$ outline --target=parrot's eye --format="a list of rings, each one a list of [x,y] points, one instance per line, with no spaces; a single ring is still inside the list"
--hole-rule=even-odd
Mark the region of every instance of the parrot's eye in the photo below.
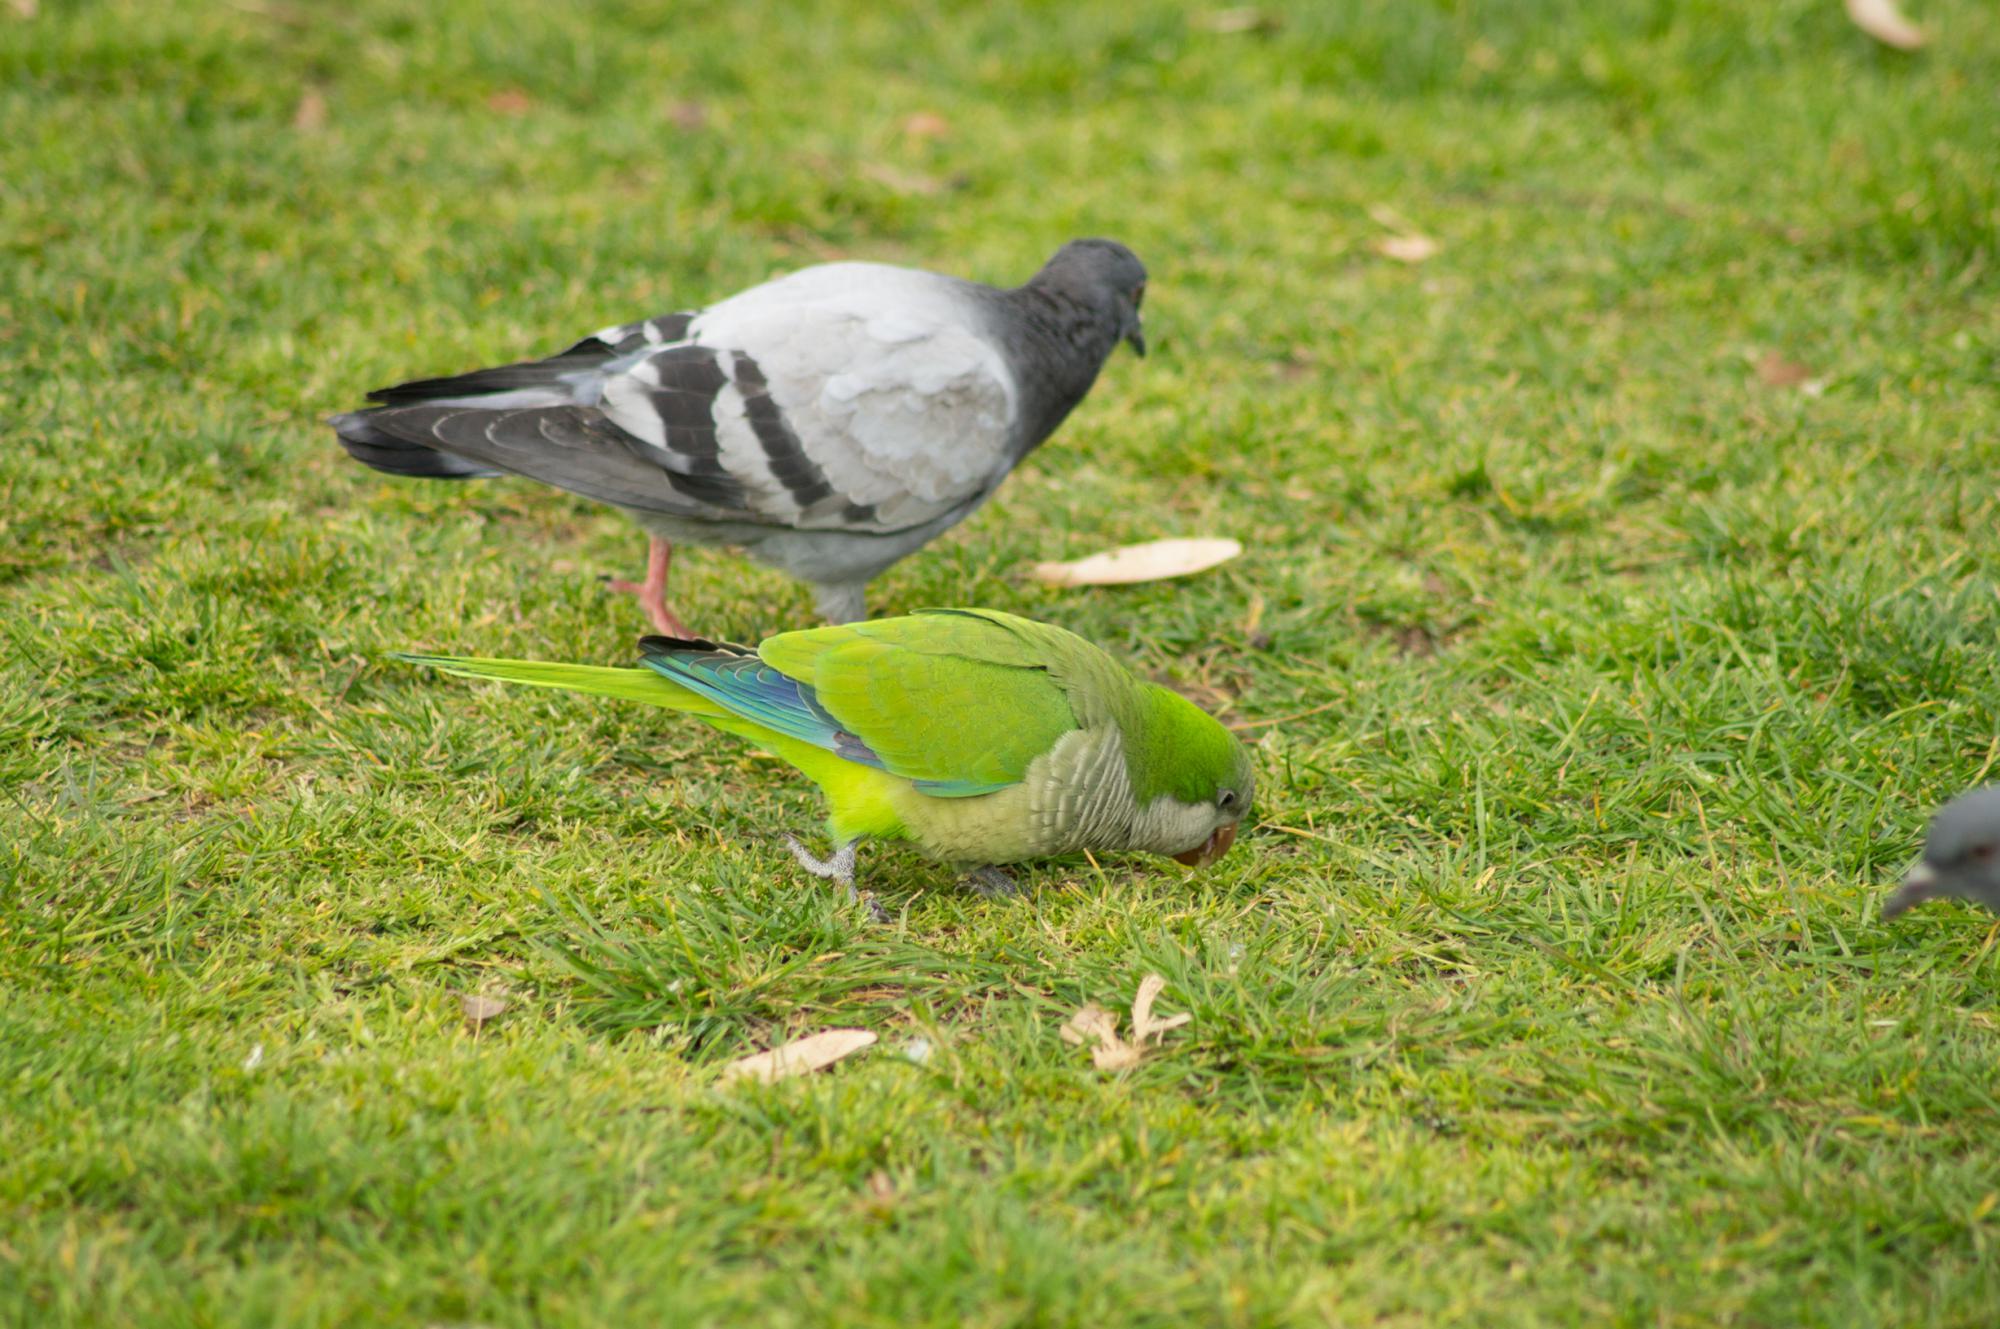
[[[1237,793],[1231,789],[1223,789],[1217,797],[1217,805],[1220,810],[1227,810],[1234,807],[1237,801]]]

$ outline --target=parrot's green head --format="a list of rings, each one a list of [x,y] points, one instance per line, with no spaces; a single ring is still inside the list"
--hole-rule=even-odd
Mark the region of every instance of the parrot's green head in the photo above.
[[[1232,732],[1184,698],[1162,687],[1143,684],[1144,715],[1135,732],[1128,733],[1128,767],[1137,806],[1133,847],[1170,856],[1190,867],[1204,867],[1222,857],[1232,845],[1239,824],[1250,811],[1254,798],[1255,778],[1248,750]]]

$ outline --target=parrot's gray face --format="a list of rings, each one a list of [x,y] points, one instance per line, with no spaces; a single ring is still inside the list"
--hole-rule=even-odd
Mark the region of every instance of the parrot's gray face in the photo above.
[[[1191,867],[1203,868],[1222,858],[1232,846],[1241,820],[1248,812],[1254,800],[1254,775],[1245,767],[1233,783],[1219,789],[1212,803],[1205,805],[1184,805],[1190,824],[1205,828],[1205,832],[1186,849],[1169,855],[1177,861]]]
[[[2000,914],[2000,785],[1969,792],[1944,807],[1933,820],[1921,861],[1907,873],[1900,887],[1883,906],[1883,918],[1892,918],[1921,903],[1937,898],[1959,898],[1976,902]]]

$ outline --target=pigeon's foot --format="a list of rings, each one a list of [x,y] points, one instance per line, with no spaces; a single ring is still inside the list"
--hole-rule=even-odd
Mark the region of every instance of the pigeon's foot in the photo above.
[[[846,888],[850,899],[864,905],[877,923],[890,921],[888,914],[871,893],[857,891],[855,884],[855,871],[859,842],[851,841],[839,847],[831,857],[824,859],[816,857],[795,837],[788,834],[785,838],[786,845],[797,862],[804,870],[819,878],[834,881]]]
[[[1010,898],[1020,893],[1021,887],[1011,875],[995,865],[986,865],[970,871],[964,880],[968,888],[983,898],[990,899]]]
[[[866,619],[865,596],[865,582],[847,582],[843,583],[820,583],[815,585],[815,602],[818,613],[830,624],[843,624]]]
[[[672,545],[660,537],[650,537],[646,579],[638,583],[620,579],[608,579],[606,584],[614,591],[635,595],[647,613],[656,630],[664,635],[681,640],[693,640],[696,636],[665,603],[664,595],[671,561]]]

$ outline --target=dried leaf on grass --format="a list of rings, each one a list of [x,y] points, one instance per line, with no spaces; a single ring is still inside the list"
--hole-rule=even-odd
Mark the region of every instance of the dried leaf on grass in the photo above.
[[[1796,388],[1809,395],[1817,396],[1824,390],[1825,380],[1816,377],[1809,366],[1787,359],[1775,351],[1767,351],[1755,364],[1754,371],[1760,383],[1771,388]]]
[[[1435,256],[1441,249],[1439,242],[1427,236],[1414,232],[1383,237],[1374,243],[1376,252],[1390,259],[1408,264],[1422,263]]]
[[[526,92],[517,88],[510,88],[497,91],[488,96],[486,103],[488,109],[495,113],[512,116],[518,116],[526,113],[532,108],[532,100]]]
[[[1117,548],[1072,561],[1035,563],[1029,570],[1031,576],[1050,585],[1067,586],[1130,584],[1175,578],[1203,571],[1239,556],[1244,550],[1237,540],[1222,538],[1165,539]]]
[[[1798,386],[1812,377],[1812,370],[1806,365],[1788,360],[1774,350],[1764,354],[1755,365],[1756,376],[1764,385],[1775,387]]]
[[[302,94],[294,112],[291,123],[295,130],[308,133],[320,130],[325,126],[328,116],[328,106],[324,96],[318,89],[308,88]]]
[[[469,1027],[475,1032],[508,1009],[509,1003],[505,998],[474,994],[462,994],[459,999],[463,1015]]]
[[[860,172],[865,178],[898,194],[931,197],[944,193],[949,186],[948,182],[937,177],[904,169],[884,163],[868,162],[860,165]]]
[[[1904,17],[1893,0],[1846,0],[1846,10],[1852,22],[1865,33],[1882,43],[1898,50],[1913,51],[1925,45],[1928,40],[1927,34]]]
[[[1153,1004],[1166,985],[1166,980],[1158,974],[1149,974],[1142,981],[1131,1010],[1134,1042],[1141,1046],[1158,1035],[1190,1023],[1192,1019],[1191,1013],[1184,1012],[1157,1020],[1152,1013]]]
[[[672,103],[667,112],[667,118],[675,127],[685,132],[692,132],[700,130],[707,124],[708,114],[706,107],[702,102],[690,99],[684,99]]]
[[[1273,33],[1281,30],[1283,26],[1282,16],[1257,8],[1246,6],[1208,11],[1194,16],[1191,23],[1197,28],[1221,35],[1230,35],[1248,33]]]
[[[886,1213],[896,1207],[899,1197],[895,1181],[884,1171],[879,1169],[870,1173],[865,1184],[865,1204],[878,1213]]]
[[[1118,1017],[1094,1001],[1077,1010],[1058,1030],[1063,1040],[1073,1045],[1090,1047],[1094,1065],[1101,1070],[1116,1070],[1135,1065],[1140,1057],[1139,1049],[1124,1042],[1117,1032]]]
[[[908,116],[901,122],[901,131],[905,137],[918,140],[940,139],[950,136],[950,122],[942,115],[933,111],[919,111]]]
[[[1367,208],[1369,218],[1392,233],[1375,241],[1372,247],[1376,253],[1393,260],[1413,265],[1427,261],[1441,251],[1441,243],[1422,233],[1403,215],[1386,203],[1374,203]]]
[[[725,1084],[746,1078],[768,1083],[824,1068],[876,1042],[878,1036],[872,1031],[853,1029],[828,1029],[797,1039],[764,1052],[744,1057],[723,1068],[720,1081]]]
[[[1059,1029],[1060,1036],[1071,1045],[1090,1047],[1094,1066],[1100,1070],[1124,1070],[1140,1062],[1149,1041],[1156,1042],[1161,1034],[1190,1023],[1193,1016],[1185,1012],[1162,1019],[1153,1017],[1152,1006],[1165,986],[1164,977],[1150,973],[1143,979],[1131,1009],[1133,1034],[1130,1043],[1119,1035],[1117,1015],[1093,1001],[1080,1008]]]

